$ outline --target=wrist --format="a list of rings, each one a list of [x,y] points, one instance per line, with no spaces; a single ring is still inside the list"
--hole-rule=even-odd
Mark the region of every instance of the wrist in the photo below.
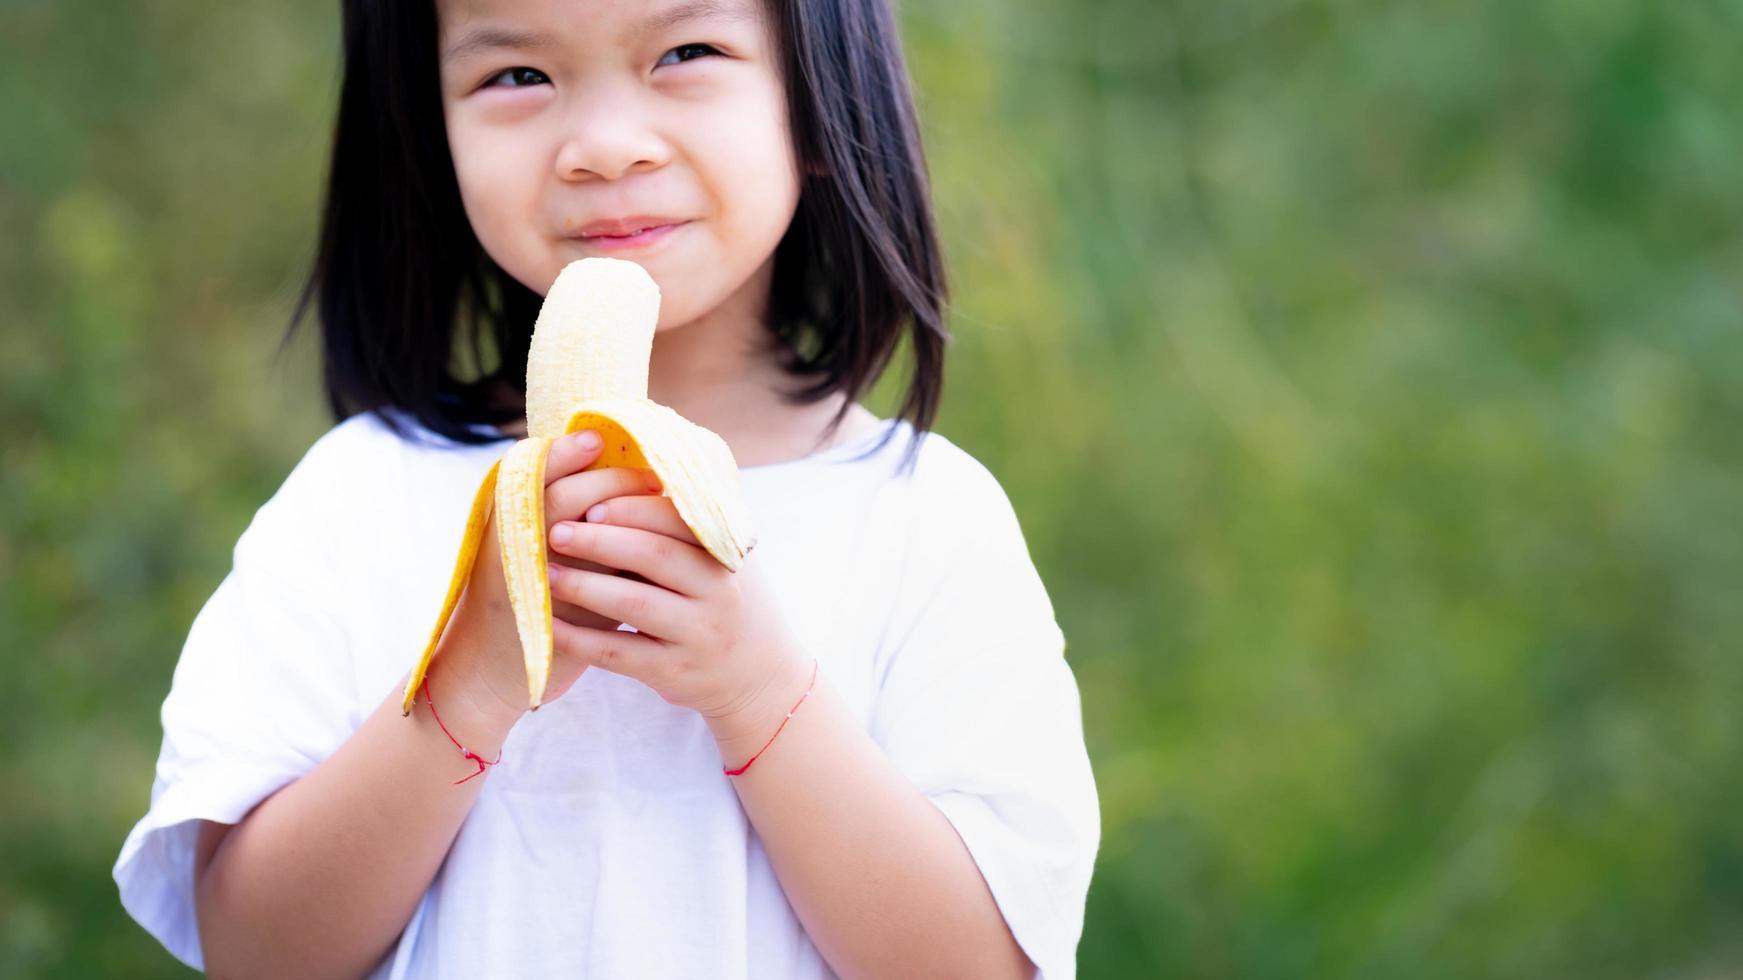
[[[761,688],[737,711],[706,719],[727,767],[742,766],[765,745],[798,706],[819,679],[815,659],[794,657],[767,677]]]
[[[427,709],[433,701],[441,721],[453,738],[469,749],[494,759],[516,723],[527,710],[506,704],[476,672],[459,663],[446,665],[451,669],[444,670],[438,659],[426,674],[425,687],[416,700]]]
[[[429,675],[434,677],[433,694],[442,711],[447,712],[450,701],[477,718],[477,726],[494,739],[502,739],[527,710],[529,701],[524,663],[518,646],[510,650],[492,646],[491,639],[505,633],[477,620],[469,603],[470,591],[462,597],[429,669]],[[515,636],[511,622],[505,635]]]

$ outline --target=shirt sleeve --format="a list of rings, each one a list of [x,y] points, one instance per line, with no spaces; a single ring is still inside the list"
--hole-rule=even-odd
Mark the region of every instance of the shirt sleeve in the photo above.
[[[348,557],[339,547],[344,531],[334,498],[352,477],[341,441],[330,432],[311,448],[272,498],[259,509],[235,545],[232,568],[193,620],[161,710],[163,737],[147,812],[126,837],[113,871],[124,908],[175,957],[195,969],[204,969],[193,904],[193,859],[199,819],[236,824],[257,804],[325,759],[360,724],[344,611]]]
[[[944,497],[976,502],[948,522],[917,520],[915,526],[935,528],[917,548],[935,557],[909,561],[901,588],[908,611],[898,610],[886,640],[885,665],[871,723],[872,735],[893,762],[950,820],[975,860],[1013,935],[1046,980],[1073,978],[1089,883],[1100,838],[1099,805],[1082,729],[1080,693],[1064,654],[1065,641],[1011,505],[990,473],[977,468]]]

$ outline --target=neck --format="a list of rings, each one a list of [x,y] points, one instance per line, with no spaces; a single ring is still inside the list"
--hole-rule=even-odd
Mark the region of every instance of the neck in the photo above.
[[[801,458],[823,447],[827,427],[846,399],[840,392],[810,405],[789,405],[780,394],[794,383],[775,360],[776,340],[766,324],[767,300],[772,279],[772,258],[741,290],[704,315],[688,322],[664,326],[654,334],[648,379],[648,397],[694,423],[715,432],[729,445],[739,466],[758,466]],[[860,406],[853,406],[828,444],[851,441],[868,433],[875,417]],[[505,435],[524,436],[524,424],[504,427]]]
[[[700,318],[660,330],[655,334],[649,370],[648,397],[698,424],[726,435],[723,429],[744,429],[759,419],[769,423],[778,419],[778,387],[784,380],[772,354],[770,334],[765,324],[766,302],[750,303],[745,296],[767,293],[749,288],[745,288]]]
[[[780,396],[794,381],[776,360],[777,341],[767,327],[767,303],[726,302],[699,319],[654,334],[654,358],[648,366],[648,397],[726,440],[739,466],[759,466],[803,457],[823,447],[826,428],[846,399],[838,394],[809,405],[792,405]],[[871,414],[863,410],[849,415],[833,440],[855,438]],[[739,295],[767,296],[767,289],[744,289]]]
[[[806,455],[820,447],[828,424],[846,398],[839,394],[803,407],[788,404],[780,394],[794,383],[777,362],[779,343],[766,324],[773,267],[773,257],[734,295],[700,318],[656,332],[649,372],[649,398],[723,437],[741,467],[781,462]],[[863,422],[863,413],[848,415],[838,438],[851,438]]]

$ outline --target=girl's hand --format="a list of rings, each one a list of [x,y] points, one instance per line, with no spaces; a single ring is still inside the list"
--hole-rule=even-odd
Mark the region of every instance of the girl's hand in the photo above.
[[[471,576],[431,668],[441,687],[457,686],[486,726],[506,732],[528,709],[526,666],[501,567],[497,517],[494,507],[473,564]],[[601,443],[585,444],[579,432],[554,441],[547,457],[545,476],[545,510],[547,523],[574,519],[599,502],[610,498],[637,499],[634,495],[655,492],[657,483],[650,472],[616,466],[579,472],[597,459]],[[586,661],[563,655],[559,644],[553,659],[545,700],[554,700],[569,689],[589,665]],[[557,630],[584,626],[615,630],[619,622],[558,600],[553,594],[553,621]],[[590,562],[574,561],[576,568],[612,570]]]
[[[556,649],[567,657],[641,680],[670,703],[699,711],[719,733],[762,702],[771,684],[784,684],[805,661],[753,553],[735,574],[702,549],[668,497],[624,495],[584,512],[585,520],[555,524],[550,539],[554,553],[634,574],[625,576],[552,563],[552,596],[636,628],[637,633],[565,623],[554,623]]]
[[[585,437],[598,434],[585,430],[555,440],[547,456],[544,513],[547,536],[555,524],[566,522],[579,522],[587,510],[609,498],[660,493],[660,482],[651,471],[619,467],[610,467],[580,472],[598,458],[600,443],[590,443]],[[552,599],[553,618],[578,626],[616,630],[620,622],[564,601],[553,591]],[[553,560],[565,566],[604,572],[616,571],[592,562],[556,555]],[[559,689],[547,696],[555,697]]]

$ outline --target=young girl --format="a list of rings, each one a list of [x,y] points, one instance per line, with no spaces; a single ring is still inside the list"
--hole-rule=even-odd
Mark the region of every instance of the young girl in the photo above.
[[[984,466],[930,429],[941,387],[945,285],[898,33],[883,0],[346,0],[344,77],[320,251],[304,302],[320,312],[328,398],[339,423],[314,444],[236,543],[233,567],[193,623],[162,710],[164,738],[149,809],[125,841],[114,871],[127,910],[184,963],[230,976],[809,978],[829,976],[1071,977],[1100,826],[1075,685],[1052,609],[1006,495]],[[639,262],[662,289],[649,396],[722,435],[735,454],[760,540],[734,574],[708,558],[645,471],[587,467],[599,445],[585,432],[558,441],[546,469],[557,657],[545,706],[531,714],[492,528],[411,716],[401,716],[401,691],[442,600],[474,488],[520,429],[528,339],[541,296],[568,262],[596,254]],[[880,420],[857,404],[906,334],[916,365],[898,419]]]

